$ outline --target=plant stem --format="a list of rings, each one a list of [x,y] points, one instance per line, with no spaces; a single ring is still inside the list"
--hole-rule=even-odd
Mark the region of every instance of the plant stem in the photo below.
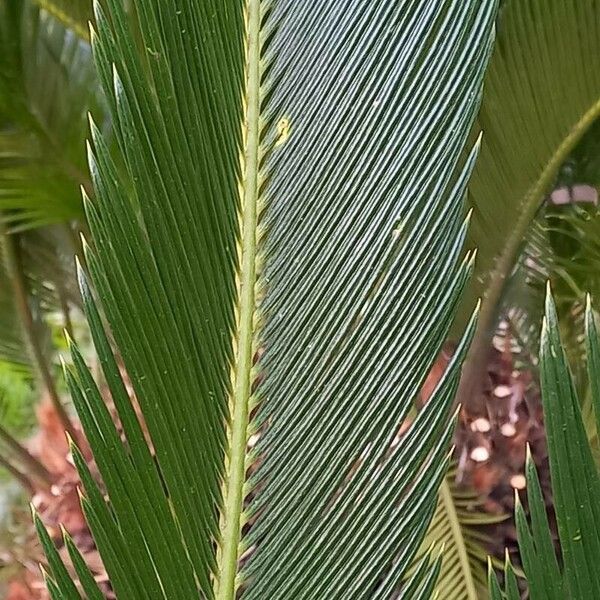
[[[515,266],[527,232],[542,203],[544,197],[555,178],[557,171],[585,133],[600,114],[600,98],[582,117],[573,127],[546,164],[542,172],[524,197],[517,220],[496,260],[494,268],[489,275],[487,287],[482,302],[475,333],[468,353],[463,365],[462,375],[457,395],[459,402],[464,405],[480,393],[488,361],[488,355],[500,308],[500,303],[507,282]]]
[[[18,469],[14,466],[4,457],[0,454],[0,467],[4,468],[33,496],[36,490],[35,487],[29,478]]]
[[[216,599],[221,600],[234,600],[236,591],[235,586],[241,531],[241,518],[243,510],[243,491],[245,480],[247,435],[251,389],[253,326],[255,303],[257,207],[259,156],[260,79],[260,0],[249,0],[247,29],[248,39],[247,54],[246,113],[244,127],[244,158],[241,227],[241,264],[238,321],[235,340],[236,356],[231,404],[231,415],[228,471],[225,476],[224,507],[221,523],[221,541],[219,570],[216,583]]]
[[[77,439],[76,431],[58,395],[55,384],[43,352],[36,332],[33,318],[29,303],[26,280],[23,268],[18,240],[18,234],[5,234],[4,238],[8,272],[12,282],[16,305],[34,364],[48,393],[52,403],[63,426],[73,438]]]
[[[0,438],[17,457],[20,461],[33,475],[47,486],[51,485],[53,481],[53,476],[40,461],[36,458],[23,446],[4,428],[0,425]]]

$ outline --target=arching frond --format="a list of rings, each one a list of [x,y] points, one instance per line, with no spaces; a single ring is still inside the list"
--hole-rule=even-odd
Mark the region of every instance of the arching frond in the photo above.
[[[469,203],[473,210],[473,224],[468,242],[479,249],[476,272],[464,303],[462,322],[466,320],[476,297],[484,295],[478,328],[466,365],[461,390],[464,399],[468,398],[480,375],[480,358],[487,348],[505,285],[514,269],[527,232],[546,195],[550,190],[560,167],[600,113],[600,3],[596,0],[508,0],[500,11],[498,40],[486,79],[484,101],[477,125],[485,132],[481,153],[470,188]]]
[[[460,260],[466,231],[462,202],[476,152],[461,157],[476,114],[492,37],[495,2],[487,0],[328,0],[312,5],[286,0],[184,1],[140,0],[136,5],[142,39],[140,45],[119,0],[106,0],[107,15],[97,6],[92,44],[125,169],[117,169],[103,133],[92,122],[89,161],[96,197],[85,202],[94,244],[86,253],[91,279],[137,397],[153,445],[148,445],[123,381],[92,292],[81,274],[84,303],[92,334],[128,443],[123,444],[78,348],[72,344],[73,366],[65,374],[105,487],[100,488],[75,445],[72,452],[85,489],[82,505],[118,598],[257,598],[389,598],[398,593],[435,510],[437,491],[445,473],[452,429],[451,405],[468,334],[429,401],[398,445],[393,443],[447,335],[472,259]],[[40,527],[50,566],[47,580],[52,597],[77,598],[79,593]],[[427,598],[434,588],[440,560],[427,556],[402,590],[406,598]],[[80,562],[80,581],[91,598],[99,593]]]

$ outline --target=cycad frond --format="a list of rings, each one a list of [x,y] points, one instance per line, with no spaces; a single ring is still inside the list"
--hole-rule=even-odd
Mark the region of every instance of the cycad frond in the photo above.
[[[101,116],[101,103],[89,45],[74,36],[72,32],[27,1],[1,0],[0,5],[0,209],[4,220],[12,231],[83,218],[79,189],[81,185],[90,186],[82,150],[87,132],[87,110],[94,109]]]
[[[84,303],[95,344],[128,442],[123,446],[98,389],[76,347],[72,346],[74,368],[65,374],[110,500],[108,504],[76,446],[72,453],[85,487],[84,510],[117,595],[121,598],[254,598],[388,598],[397,593],[434,513],[437,489],[444,476],[452,428],[451,404],[467,337],[429,401],[399,444],[392,445],[446,336],[472,261],[459,262],[466,230],[461,203],[476,154],[460,159],[478,107],[482,77],[490,49],[495,2],[487,0],[327,1],[312,5],[284,0],[180,2],[177,10],[161,0],[142,0],[136,5],[142,42],[138,47],[120,0],[107,0],[108,18],[97,4],[93,48],[125,169],[116,169],[103,135],[93,123],[89,158],[96,199],[85,203],[95,246],[85,254],[92,279],[142,410],[156,457],[146,443],[90,290],[81,274]],[[406,585],[406,597],[429,597],[440,562],[427,557]],[[52,597],[78,597],[48,542]]]
[[[473,209],[473,225],[470,230],[470,243],[478,248],[477,270],[464,303],[462,323],[466,320],[475,298],[484,295],[478,329],[467,360],[460,395],[466,402],[480,377],[480,358],[489,345],[505,284],[513,271],[528,230],[564,161],[600,113],[600,2],[596,0],[508,0],[500,11],[498,40],[486,79],[484,101],[477,125],[485,132],[480,159],[475,170],[469,196],[469,203]]]
[[[555,306],[548,287],[541,346],[541,380],[554,503],[561,547],[562,565],[560,569],[551,535],[536,469],[529,454],[526,469],[528,502],[531,518],[529,523],[518,498],[516,504],[516,518],[521,556],[532,600],[558,600],[566,597],[581,600],[598,597],[600,593],[600,577],[596,566],[600,558],[600,479],[588,440],[581,413],[579,402],[565,353],[561,345]],[[597,427],[600,431],[600,347],[596,325],[588,296],[586,311],[586,329],[588,370]],[[491,592],[496,595],[497,583],[490,577]]]
[[[483,546],[485,535],[477,528],[504,519],[481,511],[481,502],[475,493],[463,489],[455,484],[456,472],[452,469],[440,487],[438,502],[433,519],[422,546],[422,552],[426,553],[429,547],[436,542],[443,544],[442,562],[436,589],[439,597],[445,600],[479,600],[486,587],[486,552]]]

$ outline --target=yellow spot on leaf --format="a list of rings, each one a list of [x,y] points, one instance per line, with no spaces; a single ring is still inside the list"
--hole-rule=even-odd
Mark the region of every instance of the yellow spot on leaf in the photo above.
[[[275,143],[275,147],[280,146],[287,142],[291,132],[291,121],[287,118],[282,118],[277,124],[278,137]]]

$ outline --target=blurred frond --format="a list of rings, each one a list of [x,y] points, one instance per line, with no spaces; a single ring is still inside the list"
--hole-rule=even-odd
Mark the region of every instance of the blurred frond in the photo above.
[[[437,507],[431,524],[417,558],[419,561],[435,542],[443,545],[442,561],[436,589],[439,596],[445,600],[480,600],[485,595],[486,585],[486,567],[487,555],[484,547],[485,535],[478,529],[482,526],[498,522],[504,518],[485,513],[481,508],[481,499],[473,492],[457,484],[455,480],[455,470],[451,469],[440,489]]]
[[[33,387],[30,374],[10,363],[0,362],[0,424],[18,438],[23,438],[31,433],[36,423],[35,408],[39,397]]]
[[[497,42],[487,75],[483,105],[478,120],[478,129],[484,131],[481,153],[469,192],[469,204],[472,210],[469,244],[479,249],[476,272],[464,301],[459,322],[465,321],[477,297],[483,296],[478,327],[464,368],[460,391],[461,400],[467,402],[482,379],[482,360],[494,331],[508,281],[516,267],[530,228],[554,183],[559,169],[600,115],[600,0],[508,0],[500,12]]]
[[[0,5],[0,212],[10,230],[19,230],[83,218],[79,189],[81,185],[90,188],[85,162],[84,145],[87,129],[87,112],[92,109],[102,115],[102,106],[89,45],[29,1],[1,0]]]
[[[35,0],[36,4],[60,21],[68,28],[72,30],[79,36],[84,39],[89,39],[89,30],[88,23],[93,20],[92,0]]]

